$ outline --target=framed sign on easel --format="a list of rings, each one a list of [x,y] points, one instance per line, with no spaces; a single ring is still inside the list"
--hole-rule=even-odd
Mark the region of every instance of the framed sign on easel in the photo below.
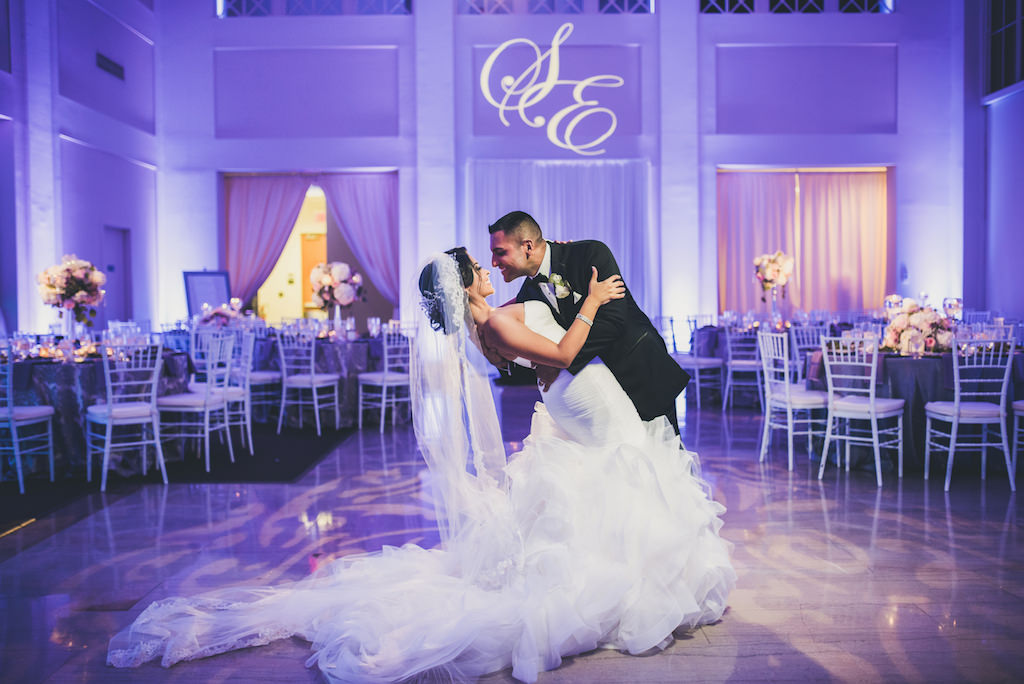
[[[228,271],[194,271],[192,272],[183,272],[188,313],[189,317],[201,313],[204,303],[214,308],[229,303],[231,298]]]

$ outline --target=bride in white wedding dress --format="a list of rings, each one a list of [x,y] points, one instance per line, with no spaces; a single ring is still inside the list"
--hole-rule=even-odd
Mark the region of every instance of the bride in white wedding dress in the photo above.
[[[544,304],[536,301],[493,310],[484,300],[492,291],[487,272],[460,249],[433,258],[419,280],[427,314],[413,341],[411,392],[417,441],[430,470],[441,535],[441,548],[429,550],[410,545],[337,560],[302,581],[267,587],[231,588],[189,598],[156,601],[109,643],[108,665],[133,667],[159,657],[163,666],[294,636],[311,641],[314,652],[306,665],[316,664],[331,682],[394,682],[425,674],[461,681],[509,667],[520,681],[536,681],[539,671],[557,668],[563,657],[605,647],[636,654],[669,645],[675,632],[719,620],[735,580],[727,543],[718,534],[724,508],[708,498],[706,484],[695,475],[694,454],[681,450],[678,438],[664,417],[645,424],[606,366],[595,361],[574,376],[562,372],[536,409],[523,449],[506,461],[484,359],[474,346],[481,343],[547,365],[567,366],[590,331],[584,320],[563,331]],[[623,295],[620,278],[597,282],[596,273],[581,312],[591,319],[601,303]]]

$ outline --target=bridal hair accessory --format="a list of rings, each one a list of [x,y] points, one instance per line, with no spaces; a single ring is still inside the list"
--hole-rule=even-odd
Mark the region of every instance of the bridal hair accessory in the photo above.
[[[581,313],[577,313],[575,318],[580,320],[586,324],[591,327],[593,326],[593,320],[585,316]]]
[[[420,305],[426,315],[432,329],[446,333],[457,333],[462,327],[468,314],[467,297],[463,283],[457,267],[455,256],[446,253],[435,257],[424,267],[420,279],[421,300]]]

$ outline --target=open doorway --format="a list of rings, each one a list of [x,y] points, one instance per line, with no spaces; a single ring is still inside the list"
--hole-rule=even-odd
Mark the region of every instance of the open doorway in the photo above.
[[[366,333],[366,319],[373,316],[388,321],[393,315],[393,306],[377,289],[366,275],[366,270],[358,260],[328,211],[325,194],[322,188],[314,184],[308,188],[298,216],[283,250],[270,274],[257,291],[256,310],[268,323],[275,325],[287,320],[301,318],[326,318],[327,312],[314,304],[310,274],[316,264],[338,261],[348,264],[354,272],[363,274],[363,297],[344,312],[346,316],[354,316],[359,331]]]

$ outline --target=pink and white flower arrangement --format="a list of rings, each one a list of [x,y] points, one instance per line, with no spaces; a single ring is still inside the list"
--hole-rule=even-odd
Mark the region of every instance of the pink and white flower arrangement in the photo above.
[[[105,274],[87,261],[78,258],[74,255],[65,255],[60,263],[50,267],[37,276],[39,292],[45,304],[60,309],[60,317],[73,316],[74,320],[89,326],[93,325],[91,318],[96,316],[96,307],[102,302],[105,292],[102,288],[106,281]]]
[[[939,352],[951,350],[953,338],[953,322],[931,307],[921,307],[914,299],[908,298],[903,300],[901,309],[893,318],[886,328],[881,348],[906,355],[922,349],[927,352]]]
[[[233,309],[227,304],[222,304],[220,307],[214,308],[205,313],[199,320],[199,324],[205,326],[210,325],[218,327],[225,327],[231,324],[235,320],[239,318],[239,313]]]
[[[363,291],[363,280],[361,275],[352,271],[349,265],[343,262],[318,263],[312,270],[310,276],[310,281],[314,291],[312,301],[315,306],[326,310],[334,306],[344,308],[353,304],[356,300],[361,298]]]
[[[765,293],[777,287],[781,289],[781,294],[785,298],[785,288],[793,273],[794,265],[794,258],[786,255],[781,251],[777,251],[773,254],[764,254],[754,258],[755,277],[759,282],[762,289],[761,300],[766,302]]]

